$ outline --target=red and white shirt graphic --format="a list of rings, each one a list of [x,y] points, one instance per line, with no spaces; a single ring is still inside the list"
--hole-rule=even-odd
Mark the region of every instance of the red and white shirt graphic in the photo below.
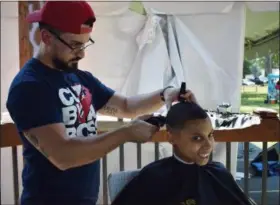
[[[73,86],[70,88],[60,88],[58,92],[59,98],[63,105],[62,109],[63,121],[65,125],[68,136],[72,137],[76,137],[76,136],[80,137],[84,136],[84,137],[96,134],[96,113],[94,108],[92,104],[92,95],[88,89],[82,85],[78,84]]]

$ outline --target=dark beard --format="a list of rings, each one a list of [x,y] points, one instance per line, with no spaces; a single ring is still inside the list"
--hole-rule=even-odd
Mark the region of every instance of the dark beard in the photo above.
[[[70,65],[72,66],[70,66],[66,63],[62,61],[57,58],[53,58],[52,60],[55,67],[56,68],[63,71],[71,73],[77,71],[78,67],[78,63],[74,63]],[[77,60],[79,60],[78,58]]]

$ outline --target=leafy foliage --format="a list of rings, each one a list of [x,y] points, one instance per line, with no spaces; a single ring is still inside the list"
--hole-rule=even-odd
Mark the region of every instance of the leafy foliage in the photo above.
[[[245,77],[247,75],[251,74],[251,72],[252,62],[246,59],[243,61],[243,77]]]

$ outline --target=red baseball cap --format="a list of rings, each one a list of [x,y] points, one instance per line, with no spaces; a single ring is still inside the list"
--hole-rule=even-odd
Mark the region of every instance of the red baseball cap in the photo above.
[[[27,20],[29,23],[40,22],[47,24],[60,31],[64,32],[77,34],[88,33],[92,32],[92,27],[84,25],[85,22],[90,19],[95,19],[95,15],[90,5],[85,1],[47,1],[42,8],[31,13],[27,16]]]

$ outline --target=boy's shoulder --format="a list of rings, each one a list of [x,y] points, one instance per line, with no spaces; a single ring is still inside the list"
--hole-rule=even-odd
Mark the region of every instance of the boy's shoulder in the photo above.
[[[217,162],[214,161],[210,162],[204,167],[213,174],[221,178],[221,177],[223,178],[224,177],[233,179],[233,177],[231,173],[227,169],[221,162]]]
[[[172,170],[172,165],[171,167],[172,161],[172,157],[168,157],[166,158],[160,159],[148,164],[149,165],[144,166],[139,173],[142,175],[156,177],[154,178],[159,178],[166,177],[166,174],[170,173]]]
[[[227,171],[227,170],[223,163],[215,161],[210,161],[212,162],[209,162],[206,166],[210,168],[217,169],[223,171]]]

